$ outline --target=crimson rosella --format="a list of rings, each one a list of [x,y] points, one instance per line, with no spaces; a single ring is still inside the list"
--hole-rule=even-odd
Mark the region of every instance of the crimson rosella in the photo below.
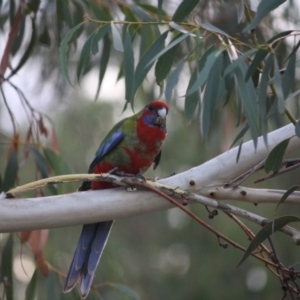
[[[143,174],[153,163],[155,169],[160,160],[161,148],[166,136],[166,116],[168,112],[168,105],[161,101],[155,100],[148,104],[140,112],[117,123],[108,134],[101,144],[89,168],[89,173],[107,173],[116,167],[118,171],[136,175]],[[68,293],[75,285],[79,281],[80,286],[80,294],[83,300],[88,295],[96,269],[105,246],[114,220],[90,224],[84,224],[75,253],[68,273],[63,291]],[[97,181],[85,181],[78,190],[83,191],[91,189],[96,190],[101,189],[105,189],[114,187],[112,183]]]

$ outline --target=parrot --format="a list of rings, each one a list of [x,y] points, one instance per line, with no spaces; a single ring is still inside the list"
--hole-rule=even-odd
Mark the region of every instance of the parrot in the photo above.
[[[134,176],[140,176],[153,164],[154,170],[158,165],[161,158],[161,150],[167,134],[166,125],[166,118],[169,108],[166,102],[155,100],[146,105],[142,110],[137,113],[118,122],[109,132],[100,145],[92,162],[89,167],[88,173],[100,174],[101,173],[107,173],[113,170]],[[63,292],[68,292],[74,288],[77,283],[80,285],[79,292],[82,299],[86,298],[90,290],[95,272],[108,239],[114,220],[110,220],[91,224],[84,224],[79,239],[65,282]],[[78,191],[106,189],[115,187],[112,183],[101,181],[84,181]]]

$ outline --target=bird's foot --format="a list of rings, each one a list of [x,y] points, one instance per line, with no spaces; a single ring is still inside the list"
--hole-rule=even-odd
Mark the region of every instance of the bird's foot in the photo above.
[[[146,178],[140,173],[136,174],[127,173],[123,171],[119,171],[117,167],[108,172],[110,174],[122,177],[133,178],[139,179],[145,182],[146,182]]]

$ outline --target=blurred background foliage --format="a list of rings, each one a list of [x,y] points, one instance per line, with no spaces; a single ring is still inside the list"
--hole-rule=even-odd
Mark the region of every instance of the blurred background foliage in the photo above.
[[[132,113],[130,104],[123,113],[124,103],[133,104],[136,112],[153,98],[164,97],[170,73],[157,85],[158,74],[153,67],[135,94],[131,91],[133,82],[129,79],[135,70],[124,67],[123,54],[115,49],[120,44],[112,33],[103,38],[94,56],[83,50],[98,24],[90,20],[65,41],[72,28],[86,20],[85,15],[94,20],[108,21],[150,22],[160,20],[170,22],[175,13],[177,20],[192,24],[205,23],[209,30],[199,32],[187,26],[183,27],[199,37],[187,37],[175,53],[169,72],[176,70],[183,57],[186,63],[182,70],[177,87],[168,101],[171,108],[168,120],[168,136],[159,168],[154,172],[149,170],[146,175],[163,177],[186,170],[212,158],[228,149],[239,131],[245,126],[248,117],[239,108],[235,93],[224,94],[223,103],[212,108],[214,114],[204,141],[203,136],[203,122],[196,107],[184,95],[197,60],[213,45],[220,47],[221,43],[216,32],[225,39],[226,33],[234,38],[241,55],[246,49],[241,43],[255,47],[251,33],[242,31],[248,25],[244,4],[255,11],[255,1],[231,0],[188,1],[187,7],[196,6],[180,20],[180,1],[125,1],[83,0],[32,1],[2,0],[0,4],[1,93],[0,119],[0,189],[6,191],[11,187],[53,175],[85,172],[104,136],[117,121]],[[86,299],[179,299],[279,299],[282,294],[280,283],[261,263],[251,258],[238,268],[235,267],[243,253],[230,246],[226,249],[219,247],[217,239],[177,209],[116,221],[94,281],[95,288]],[[76,289],[68,294],[61,294],[62,285],[77,242],[81,226],[50,230],[41,232],[35,236],[25,233],[19,236],[6,234],[0,234],[1,271],[0,299],[79,299]],[[264,18],[255,32],[258,42],[257,49],[269,39],[286,30],[299,28],[299,2],[290,0]],[[129,27],[134,56],[141,58],[152,43],[168,26],[142,26],[134,24]],[[204,220],[242,245],[247,246],[249,242],[239,227],[222,213],[210,221],[204,207],[193,206],[192,210]],[[288,266],[298,263],[299,251],[286,236],[277,234],[274,240],[279,258]],[[279,67],[285,68],[298,38],[289,32],[274,47]],[[285,189],[298,182],[299,170],[254,186]],[[77,189],[78,184],[67,184],[27,193],[23,196],[35,196],[71,192]],[[240,206],[273,219],[275,208],[269,205],[242,204]],[[270,130],[291,122],[278,111],[266,120]],[[299,117],[298,96],[286,104],[295,118]],[[281,206],[277,215],[296,213],[298,206]],[[291,92],[299,90],[299,70],[296,64]],[[245,185],[253,186],[253,181],[263,175],[261,171],[248,179]],[[121,39],[126,40],[126,26],[119,26]],[[103,76],[98,102],[93,100]],[[170,27],[175,38],[185,33]],[[14,34],[13,46],[7,49],[10,39]],[[245,223],[257,233],[258,227]],[[243,141],[252,138],[247,131]],[[65,80],[68,76],[75,89]],[[267,101],[276,101],[270,94]],[[256,135],[262,133],[260,125]],[[226,97],[230,100],[225,107]],[[273,1],[278,6],[281,1]],[[231,89],[237,91],[233,83]],[[236,119],[240,119],[238,129]],[[161,62],[162,69],[167,67]],[[30,243],[24,243],[29,237]]]

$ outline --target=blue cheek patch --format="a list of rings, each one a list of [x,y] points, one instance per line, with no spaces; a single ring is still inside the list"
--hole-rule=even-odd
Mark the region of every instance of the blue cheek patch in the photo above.
[[[143,117],[145,123],[149,125],[153,125],[155,121],[155,117],[156,119],[155,115],[149,114],[150,115],[145,115],[144,118]]]

